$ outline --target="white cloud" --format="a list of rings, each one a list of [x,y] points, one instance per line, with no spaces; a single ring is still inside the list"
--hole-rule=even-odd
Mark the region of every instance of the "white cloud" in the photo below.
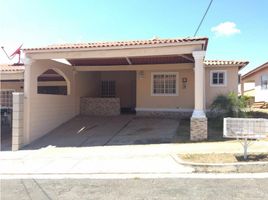
[[[211,28],[211,31],[215,33],[216,36],[229,36],[240,33],[241,31],[237,28],[235,23],[233,22],[223,22],[225,23],[220,23],[220,24],[216,26]]]

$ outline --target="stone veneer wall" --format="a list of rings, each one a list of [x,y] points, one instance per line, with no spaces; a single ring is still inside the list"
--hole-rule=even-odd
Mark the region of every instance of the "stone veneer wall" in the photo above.
[[[171,111],[136,111],[136,115],[138,116],[145,117],[152,117],[161,118],[178,119],[189,119],[191,117],[192,113],[192,111],[186,112],[188,111],[169,112]]]
[[[80,107],[80,112],[82,115],[99,116],[115,116],[120,115],[120,99],[118,98],[101,98],[85,97],[81,97],[80,102],[81,100]]]
[[[12,151],[14,151],[18,150],[24,145],[23,140],[23,119],[24,112],[23,114],[24,100],[24,93],[20,93],[14,92],[13,95],[13,104],[12,129]]]
[[[191,128],[190,139],[193,141],[198,141],[207,139],[207,118],[205,117],[192,117],[191,120],[191,125],[190,130]]]

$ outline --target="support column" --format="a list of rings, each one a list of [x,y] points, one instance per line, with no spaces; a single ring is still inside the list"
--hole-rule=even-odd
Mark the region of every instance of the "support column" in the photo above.
[[[23,120],[24,125],[23,130],[24,128],[24,144],[28,144],[29,142],[29,138],[30,122],[30,118],[31,98],[33,90],[37,88],[32,88],[34,87],[32,81],[33,83],[33,78],[31,75],[31,66],[33,61],[29,58],[26,56],[25,55],[24,63],[25,67],[24,76],[24,122]]]
[[[195,106],[194,111],[191,118],[191,132],[190,139],[194,141],[203,140],[207,139],[207,120],[206,115],[204,111],[205,105],[205,82],[204,63],[205,51],[193,51],[193,56],[195,60],[195,67],[194,71],[195,77]]]
[[[24,112],[23,114],[24,100],[24,93],[20,93],[14,92],[13,95],[13,109],[12,128],[12,151],[14,151],[18,150],[24,145],[23,132],[23,118]]]

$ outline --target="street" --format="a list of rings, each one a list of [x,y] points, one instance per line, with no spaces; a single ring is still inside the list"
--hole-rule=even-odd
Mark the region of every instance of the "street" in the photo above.
[[[101,199],[156,199],[210,199],[217,200],[226,199],[245,200],[250,199],[254,200],[261,199],[268,199],[268,179],[255,179],[251,178],[247,179],[211,179],[195,178],[149,179],[143,179],[135,178],[133,179],[32,179],[2,180],[1,183],[1,200],[11,200],[19,199],[21,200],[36,199],[40,200],[45,199]]]

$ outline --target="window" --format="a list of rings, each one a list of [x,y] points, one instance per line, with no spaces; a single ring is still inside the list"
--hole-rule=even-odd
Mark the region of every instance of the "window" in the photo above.
[[[39,94],[43,94],[62,95],[67,95],[68,93],[68,89],[67,82],[63,76],[62,76],[54,70],[52,69],[50,69],[38,76],[37,81],[37,93]]]
[[[211,71],[210,80],[210,85],[213,86],[226,86],[226,71],[222,71],[218,70],[219,71]]]
[[[63,95],[67,95],[67,86],[38,86],[38,94],[48,94]]]
[[[0,104],[2,108],[12,108],[13,100],[12,102],[13,94],[14,90],[1,90],[0,93]]]
[[[266,90],[268,89],[268,75],[262,75],[261,78],[261,89]]]
[[[178,80],[177,82],[178,77],[178,73],[168,72],[164,73],[152,73],[152,95],[157,96],[176,96],[177,94],[177,86]]]
[[[101,84],[101,97],[115,97],[116,95],[116,86],[115,81],[111,80],[104,80],[106,81],[102,81]]]

